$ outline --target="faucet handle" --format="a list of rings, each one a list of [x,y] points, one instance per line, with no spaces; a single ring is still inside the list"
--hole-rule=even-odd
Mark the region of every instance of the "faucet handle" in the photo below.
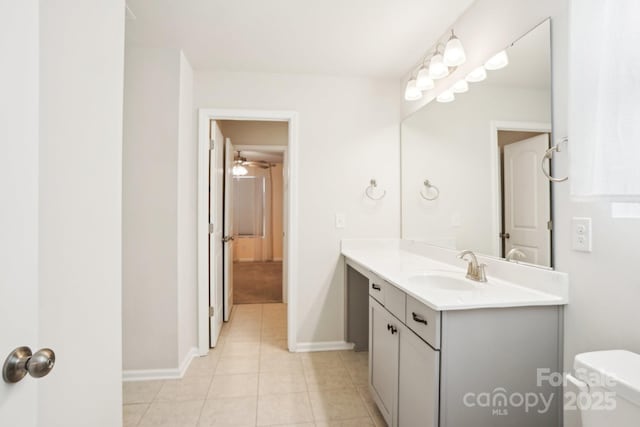
[[[477,281],[482,282],[487,282],[486,272],[485,267],[486,269],[487,265],[483,263],[482,263],[478,265],[476,275]]]

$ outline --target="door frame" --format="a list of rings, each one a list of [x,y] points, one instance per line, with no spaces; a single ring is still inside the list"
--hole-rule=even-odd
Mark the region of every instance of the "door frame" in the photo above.
[[[551,142],[552,130],[552,124],[545,122],[496,121],[490,121],[490,145],[489,149],[491,158],[491,164],[492,205],[495,210],[495,215],[492,215],[493,219],[492,228],[492,249],[496,257],[500,257],[501,245],[501,240],[499,236],[502,222],[502,208],[500,152],[498,145],[498,131],[510,131],[533,132],[548,133]],[[553,206],[552,199],[551,206]]]
[[[298,190],[298,113],[293,111],[200,108],[198,112],[198,213],[197,217],[198,245],[198,346],[199,354],[203,356],[209,352],[209,304],[208,239],[209,228],[208,221],[208,181],[209,120],[274,121],[288,123],[288,142],[286,154],[287,162],[284,168],[288,185],[288,196],[284,208],[288,223],[282,226],[285,230],[285,255],[287,262],[286,280],[287,284],[287,294],[288,350],[294,352],[297,348],[296,332],[297,328],[297,292],[296,281],[298,265]]]

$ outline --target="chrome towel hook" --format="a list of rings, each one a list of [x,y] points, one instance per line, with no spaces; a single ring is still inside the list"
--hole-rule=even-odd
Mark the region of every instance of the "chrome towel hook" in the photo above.
[[[374,197],[374,191],[375,191],[377,187],[377,183],[375,179],[371,179],[370,181],[370,185],[366,188],[365,192],[366,196],[372,200],[376,201],[380,200],[385,197],[386,193],[386,190],[382,190],[382,194],[378,197]]]
[[[551,161],[554,152],[560,152],[560,145],[564,143],[568,143],[568,137],[564,137],[556,144],[550,148],[546,150],[541,162],[541,166],[543,174],[552,182],[562,182],[568,180],[568,176],[563,177],[559,178],[553,177],[550,174],[545,168],[545,161],[547,160]]]
[[[428,201],[432,201],[437,199],[438,198],[440,193],[439,188],[431,184],[429,180],[426,180],[423,182],[424,188],[420,190],[420,196],[424,199]]]

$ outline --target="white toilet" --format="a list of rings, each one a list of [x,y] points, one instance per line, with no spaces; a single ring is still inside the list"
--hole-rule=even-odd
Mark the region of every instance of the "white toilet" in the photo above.
[[[580,391],[577,395],[571,395],[571,389],[564,390],[568,393],[565,399],[565,404],[581,410],[583,427],[640,427],[640,355],[624,350],[611,350],[583,353],[575,356],[573,375],[568,375],[567,379],[572,383],[577,386]]]

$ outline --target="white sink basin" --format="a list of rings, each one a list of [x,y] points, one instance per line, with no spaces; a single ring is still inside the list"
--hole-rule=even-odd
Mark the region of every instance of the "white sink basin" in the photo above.
[[[458,291],[471,291],[479,289],[481,285],[480,283],[476,284],[476,283],[464,277],[458,277],[458,275],[438,273],[428,273],[409,277],[408,280],[409,284],[416,285],[445,290]]]

